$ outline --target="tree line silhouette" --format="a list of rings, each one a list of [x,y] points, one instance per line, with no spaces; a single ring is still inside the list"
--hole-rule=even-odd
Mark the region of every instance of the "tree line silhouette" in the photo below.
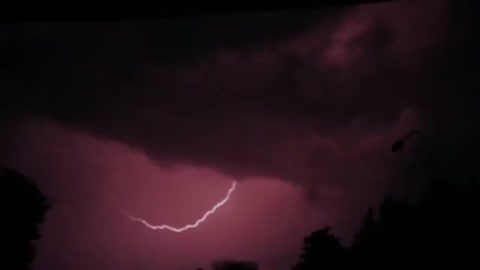
[[[344,246],[340,243],[339,238],[330,232],[330,226],[316,230],[304,238],[303,248],[299,257],[299,261],[291,270],[335,269],[348,266],[413,265],[480,265],[477,248],[480,238],[478,212],[480,204],[480,190],[474,182],[463,185],[457,185],[441,180],[433,181],[420,200],[415,204],[399,199],[387,196],[378,209],[369,209],[366,213],[361,227],[350,246]],[[50,206],[50,202],[29,178],[11,169],[0,169],[2,223],[2,248],[1,269],[29,270],[35,254],[32,241],[40,238],[39,227],[44,221],[45,215]],[[254,270],[259,268],[255,262],[222,261],[212,264],[214,270]]]
[[[415,204],[411,204],[406,201],[389,197],[385,198],[378,210],[376,216],[374,209],[369,209],[366,214],[361,228],[355,237],[351,246],[345,247],[341,245],[337,237],[330,233],[328,227],[315,231],[304,239],[303,252],[300,256],[300,262],[292,269],[296,270],[329,269],[348,266],[425,265],[453,265],[457,266],[468,265],[480,265],[477,249],[480,238],[478,213],[480,200],[478,188],[474,185],[460,186],[438,180],[432,183],[420,201]]]
[[[387,196],[377,210],[369,209],[366,213],[361,227],[350,246],[344,246],[340,243],[339,238],[330,232],[331,227],[327,226],[313,232],[303,239],[303,248],[299,257],[299,261],[291,270],[335,269],[361,266],[365,267],[380,266],[465,266],[480,265],[480,260],[477,247],[480,242],[480,222],[479,218],[480,200],[480,190],[474,182],[464,185],[460,185],[441,180],[432,181],[420,200],[414,204],[410,203],[405,200]],[[215,270],[254,269],[245,265],[242,269],[233,264],[225,264],[220,268],[216,267]]]

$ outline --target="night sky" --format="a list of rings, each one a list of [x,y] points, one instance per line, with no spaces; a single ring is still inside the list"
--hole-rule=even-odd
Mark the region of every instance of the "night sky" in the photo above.
[[[460,181],[477,165],[475,157],[480,149],[477,117],[480,110],[478,64],[478,1],[411,1],[407,0],[301,12],[284,10],[276,12],[161,19],[146,22],[5,24],[0,26],[0,166],[14,168],[34,179],[44,193],[53,199],[54,205],[47,215],[34,266],[39,270],[61,270],[194,269],[199,266],[207,268],[216,259],[256,260],[264,270],[291,269],[301,251],[302,238],[314,230],[330,224],[346,244],[351,240],[368,208],[376,206],[387,193],[414,199],[430,174],[421,142],[413,140],[404,152],[392,154],[390,150],[391,143],[413,129],[421,129],[435,149],[444,175],[453,181]],[[233,180],[239,182],[229,201],[197,228],[179,234],[167,231],[153,231],[121,214],[121,209],[155,224],[181,225],[193,222],[224,197]]]

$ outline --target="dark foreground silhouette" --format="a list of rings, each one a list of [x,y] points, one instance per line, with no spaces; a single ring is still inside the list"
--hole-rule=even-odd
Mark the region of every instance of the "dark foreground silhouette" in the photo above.
[[[409,266],[452,266],[456,269],[460,266],[480,266],[479,246],[480,240],[480,189],[478,184],[474,181],[467,184],[459,184],[438,180],[432,182],[419,201],[412,205],[406,201],[390,197],[386,197],[378,209],[369,209],[365,216],[361,227],[350,246],[343,246],[337,237],[330,232],[330,226],[314,231],[304,239],[304,244],[298,262],[292,270],[340,269],[358,269],[362,267]],[[255,264],[241,263],[216,263],[212,269],[217,270],[227,270],[242,269],[246,270],[259,269]]]
[[[47,199],[30,179],[11,169],[0,169],[0,208],[2,217],[1,222],[1,235],[0,269],[11,270],[24,270],[31,269],[31,265],[34,257],[34,247],[32,241],[40,238],[39,225],[43,223],[46,212],[50,206]]]
[[[387,197],[379,209],[376,218],[374,212],[371,208],[365,216],[362,228],[357,234],[352,245],[348,247],[342,246],[334,235],[329,233],[329,227],[314,232],[304,239],[304,247],[299,262],[293,270],[327,269],[338,268],[347,266],[414,265],[453,265],[457,266],[466,265],[480,265],[477,246],[480,241],[479,212],[480,198],[478,188],[474,185],[460,187],[436,180],[431,186],[422,200],[415,205],[410,204],[404,201]]]
[[[410,265],[456,265],[480,265],[480,260],[477,252],[480,241],[480,190],[476,183],[460,186],[441,181],[434,181],[421,200],[415,204],[393,198],[387,197],[377,211],[371,209],[367,211],[361,228],[350,247],[342,246],[336,236],[330,233],[330,227],[315,231],[304,239],[304,244],[299,263],[294,266],[293,270],[336,269],[347,266]],[[34,256],[33,240],[40,238],[39,228],[50,205],[47,199],[29,179],[16,171],[3,168],[0,172],[2,221],[1,236],[0,269],[19,270],[31,269]],[[224,261],[213,264],[214,270],[258,270],[258,264],[251,262]]]
[[[218,261],[213,264],[213,270],[258,270],[258,266],[255,262],[237,261]]]

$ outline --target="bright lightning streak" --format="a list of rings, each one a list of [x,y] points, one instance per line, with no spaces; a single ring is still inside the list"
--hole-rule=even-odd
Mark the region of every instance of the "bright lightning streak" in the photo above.
[[[198,227],[202,223],[212,214],[216,212],[215,211],[226,203],[227,203],[236,186],[236,182],[233,182],[225,197],[220,201],[212,208],[206,212],[205,212],[203,216],[194,223],[192,224],[188,224],[182,227],[178,228],[164,224],[162,225],[153,225],[149,223],[145,220],[128,214],[127,215],[131,220],[136,221],[141,223],[150,229],[155,230],[163,230],[165,229],[174,232],[179,233],[191,229]]]

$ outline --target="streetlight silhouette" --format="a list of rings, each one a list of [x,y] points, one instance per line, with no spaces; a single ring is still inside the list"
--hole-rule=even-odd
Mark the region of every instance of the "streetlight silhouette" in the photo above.
[[[394,143],[391,148],[392,152],[398,152],[403,150],[406,142],[409,139],[415,135],[421,137],[425,144],[429,147],[426,141],[427,141],[424,135],[419,130],[415,129],[416,130],[413,130],[407,134],[402,138],[394,142]]]
[[[437,159],[425,135],[417,129],[414,129],[408,133],[403,137],[397,140],[392,144],[391,149],[392,152],[399,152],[403,150],[407,141],[416,135],[417,136],[422,139],[422,141],[425,146],[432,163],[435,176],[438,177],[440,176],[438,169],[439,168]]]

